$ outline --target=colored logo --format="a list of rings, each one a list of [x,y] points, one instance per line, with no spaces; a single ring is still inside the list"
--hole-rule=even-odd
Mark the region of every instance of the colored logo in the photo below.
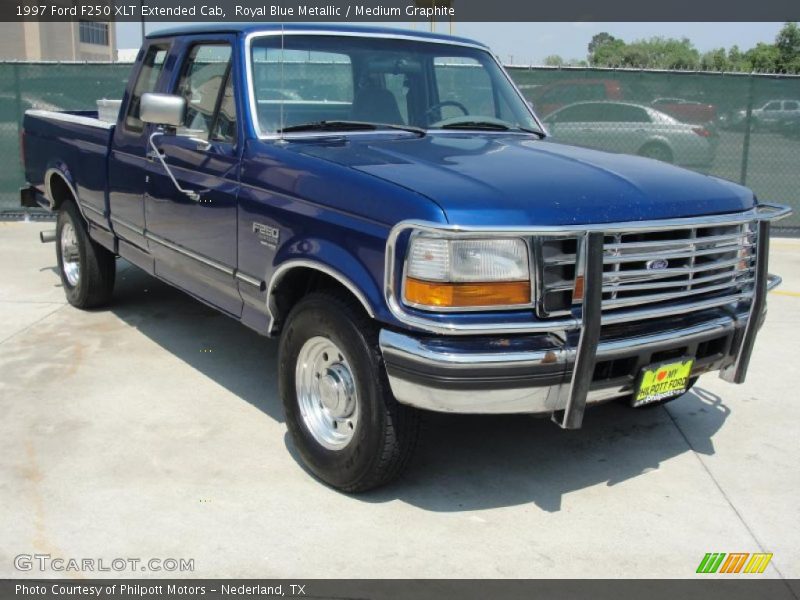
[[[748,574],[752,574],[763,573],[770,562],[773,555],[772,553],[706,553],[696,570],[697,573],[712,574],[716,573],[735,574],[743,573]]]

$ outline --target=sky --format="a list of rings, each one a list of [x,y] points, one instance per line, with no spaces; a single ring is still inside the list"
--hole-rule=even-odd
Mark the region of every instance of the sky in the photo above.
[[[727,48],[737,44],[743,51],[761,42],[772,43],[783,23],[660,23],[656,22],[636,23],[600,23],[596,22],[540,23],[453,23],[453,34],[478,40],[489,45],[502,61],[518,64],[542,64],[545,57],[556,53],[566,59],[585,59],[589,41],[594,34],[605,31],[628,42],[638,39],[659,36],[680,38],[688,37],[701,53],[721,46]],[[138,48],[141,40],[141,23],[118,23],[118,48]],[[147,33],[173,24],[168,23],[146,23]],[[450,29],[446,23],[437,23],[437,32],[448,33]],[[407,29],[413,26],[409,23],[393,23],[388,26]],[[429,29],[427,25],[417,24],[416,29]]]

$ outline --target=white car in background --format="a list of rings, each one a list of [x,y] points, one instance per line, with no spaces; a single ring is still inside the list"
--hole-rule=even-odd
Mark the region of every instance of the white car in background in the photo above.
[[[774,99],[766,102],[762,105],[751,109],[751,131],[779,130],[784,123],[800,116],[800,100],[794,99]],[[744,108],[730,113],[725,125],[732,129],[743,128],[747,117],[747,112]]]
[[[555,141],[610,151],[644,156],[684,166],[701,168],[710,166],[714,159],[719,138],[714,130],[697,124],[683,123],[672,117],[651,107],[631,103],[598,101],[570,104],[546,116],[544,120]]]

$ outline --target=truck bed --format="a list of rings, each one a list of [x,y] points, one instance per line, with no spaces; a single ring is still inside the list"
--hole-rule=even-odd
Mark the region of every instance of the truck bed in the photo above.
[[[28,110],[25,115],[23,123],[23,137],[26,180],[44,194],[48,172],[56,166],[69,175],[70,184],[77,190],[82,212],[88,219],[104,224],[106,215],[108,158],[113,134],[114,124],[98,119],[98,111],[64,111]]]

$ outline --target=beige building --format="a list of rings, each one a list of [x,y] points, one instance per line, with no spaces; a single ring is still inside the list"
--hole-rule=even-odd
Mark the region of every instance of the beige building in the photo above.
[[[78,22],[24,22],[18,23],[0,22],[0,60],[59,61],[116,61],[116,43],[114,22],[80,21]]]

